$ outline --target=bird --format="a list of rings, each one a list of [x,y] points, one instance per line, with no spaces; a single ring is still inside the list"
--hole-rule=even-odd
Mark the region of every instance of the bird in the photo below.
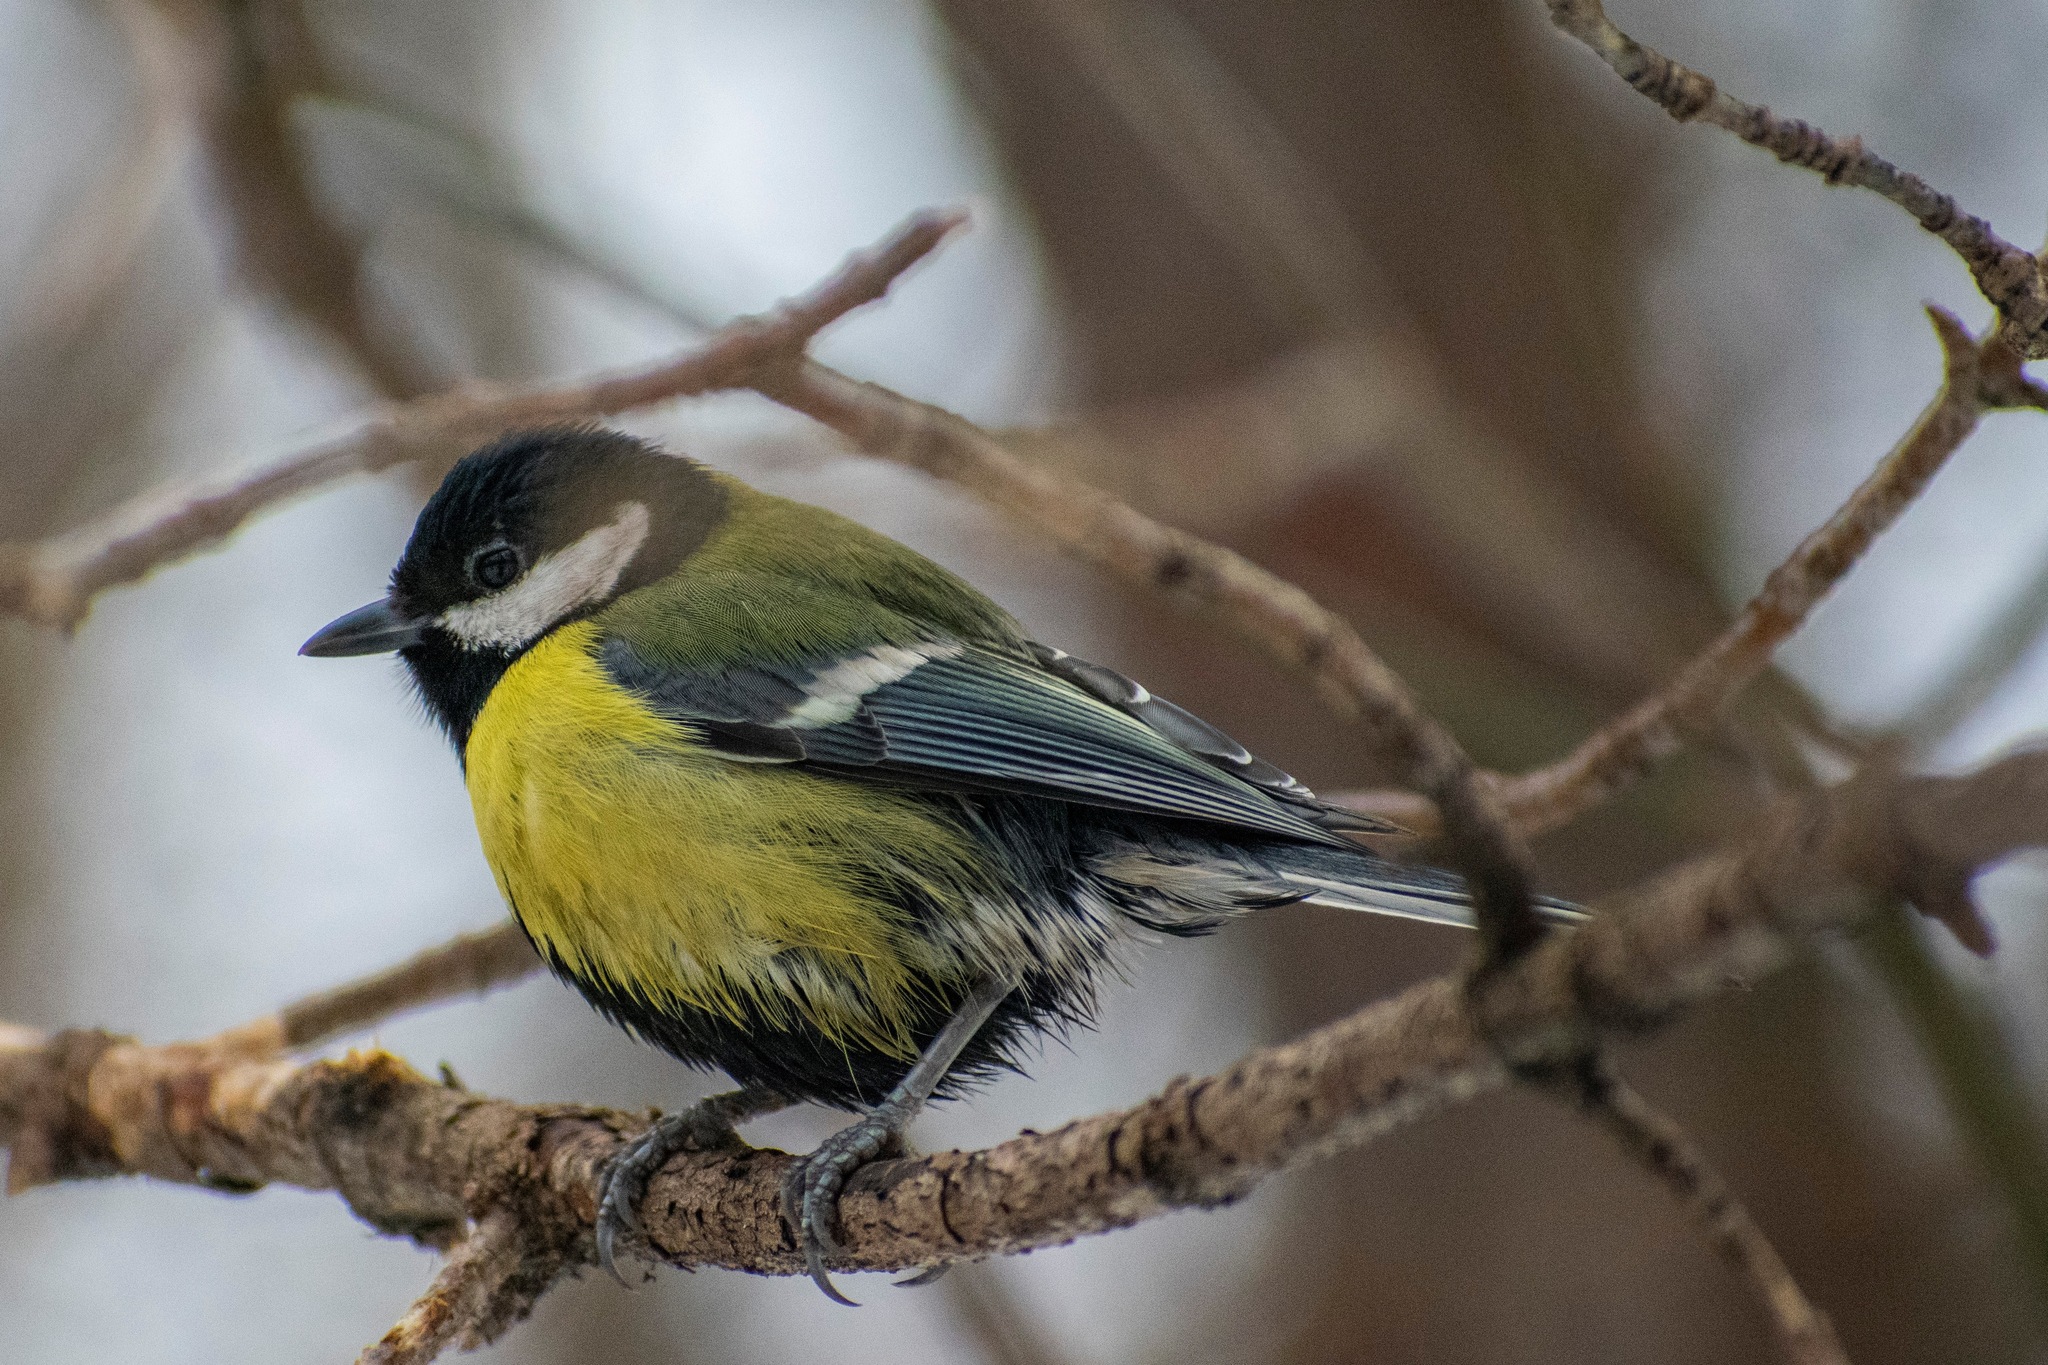
[[[641,1230],[638,1208],[653,1175],[675,1153],[734,1143],[736,1123],[796,1103],[820,1104],[859,1115],[789,1170],[782,1205],[811,1277],[832,1300],[851,1304],[828,1277],[839,1195],[853,1170],[896,1149],[919,1109],[1015,1069],[1029,1041],[1091,1022],[1100,986],[1140,943],[1204,934],[1246,914],[1302,902],[1469,925],[1464,885],[1451,873],[1377,857],[1352,836],[1398,830],[1329,803],[1207,722],[1115,671],[1039,642],[990,598],[916,551],[831,511],[764,493],[704,464],[600,425],[514,431],[459,460],[423,507],[381,599],[334,620],[301,646],[308,657],[397,654],[421,703],[458,753],[483,851],[505,902],[545,963],[610,1021],[694,1068],[726,1072],[738,1088],[659,1119],[606,1167],[595,1233],[598,1260],[617,1278],[617,1250]],[[1577,919],[1575,907],[1545,898],[1538,906],[1554,922]]]

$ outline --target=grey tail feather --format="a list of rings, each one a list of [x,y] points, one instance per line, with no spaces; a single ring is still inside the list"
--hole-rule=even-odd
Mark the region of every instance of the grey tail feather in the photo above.
[[[1114,839],[1089,861],[1100,886],[1125,913],[1148,927],[1172,933],[1199,933],[1237,916],[1271,906],[1306,901],[1345,909],[1469,927],[1475,923],[1465,882],[1450,871],[1391,862],[1360,847],[1262,841],[1255,845],[1231,844],[1154,829],[1141,840]],[[1535,907],[1549,922],[1568,925],[1584,920],[1586,911],[1568,902],[1539,896]]]
[[[1307,889],[1304,902],[1344,909],[1470,928],[1475,922],[1470,900],[1461,883],[1446,876],[1440,881],[1417,868],[1412,879],[1403,868],[1394,875],[1354,881],[1338,881],[1299,872],[1281,872],[1282,882]],[[1574,903],[1547,897],[1535,897],[1535,909],[1548,922],[1566,927],[1586,920],[1588,912]]]

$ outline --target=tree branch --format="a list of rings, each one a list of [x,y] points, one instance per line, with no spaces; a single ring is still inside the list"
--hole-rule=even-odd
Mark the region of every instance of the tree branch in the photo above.
[[[500,1208],[485,1216],[450,1252],[426,1294],[377,1342],[360,1354],[357,1365],[427,1365],[449,1346],[468,1351],[489,1343],[526,1317],[567,1266],[560,1248],[534,1247],[532,1235],[510,1208]]]
[[[1598,55],[1621,78],[1679,122],[1700,121],[1718,126],[1790,164],[1817,172],[1830,184],[1849,184],[1872,191],[1901,208],[1956,253],[2003,319],[2003,334],[2020,356],[2048,356],[2048,287],[2044,287],[2040,262],[2032,253],[1999,237],[1986,220],[1964,212],[1952,197],[1863,148],[1860,138],[1837,139],[1800,120],[1786,118],[1721,92],[1713,80],[1635,41],[1608,18],[1600,0],[1546,0],[1553,23]]]
[[[1518,828],[1532,835],[1565,824],[1640,778],[1692,735],[1713,724],[1736,694],[1763,672],[1777,646],[1798,629],[1820,602],[1915,499],[1977,426],[1986,410],[2039,404],[2038,388],[2020,373],[2017,356],[1996,336],[1979,341],[1951,313],[1931,305],[1927,311],[1944,351],[1945,371],[1942,387],[1911,428],[1828,521],[1807,536],[1773,572],[1731,625],[1664,687],[1551,765],[1503,782],[1498,796]]]
[[[394,1016],[461,995],[479,995],[537,972],[541,964],[524,932],[510,919],[492,928],[462,935],[386,970],[299,1000],[276,1012],[217,1035],[212,1043],[238,1056],[261,1057],[307,1048],[368,1028]]]
[[[1827,1317],[1813,1306],[1761,1228],[1682,1127],[1650,1102],[1597,1058],[1580,1073],[1577,1097],[1583,1108],[1611,1134],[1624,1151],[1669,1188],[1682,1207],[1703,1225],[1718,1252],[1751,1286],[1769,1318],[1787,1358],[1795,1365],[1848,1365],[1848,1359]]]
[[[1241,1197],[1274,1170],[1356,1145],[1502,1083],[1509,1070],[1574,1060],[1603,1038],[1659,1027],[1684,1006],[1784,963],[1808,935],[1858,922],[1880,898],[1904,896],[1957,922],[1973,916],[1964,890],[1974,871],[2016,849],[2048,843],[2048,753],[2024,753],[1966,777],[1901,779],[1879,772],[1780,811],[1749,846],[1699,860],[1620,900],[1578,932],[1548,939],[1472,993],[1458,976],[1435,979],[1203,1080],[1180,1080],[1138,1107],[1024,1135],[984,1151],[883,1162],[857,1173],[841,1206],[842,1270],[898,1269],[1027,1250],[1134,1223],[1174,1208],[1210,1206]],[[573,1106],[516,1106],[429,1081],[385,1053],[303,1064],[245,1059],[199,1044],[152,1048],[95,1032],[66,1032],[35,1047],[0,1047],[0,1138],[12,1144],[11,1187],[120,1171],[241,1189],[270,1180],[336,1191],[377,1228],[447,1245],[470,1219],[512,1208],[535,1246],[563,1248],[570,1264],[587,1260],[601,1168],[640,1120]],[[656,1180],[643,1209],[651,1248],[668,1262],[794,1274],[803,1266],[779,1214],[779,1182],[792,1158],[771,1150],[733,1149],[678,1157]]]
[[[560,387],[520,390],[479,383],[389,407],[363,428],[231,481],[148,493],[87,526],[32,546],[0,546],[0,612],[69,631],[82,621],[95,597],[106,588],[139,580],[158,567],[215,545],[259,513],[326,484],[433,455],[449,456],[509,429],[593,418],[684,396],[746,386],[756,373],[790,363],[818,331],[845,314],[882,297],[892,283],[965,221],[960,213],[926,212],[913,217],[872,250],[857,254],[821,285],[762,316],[738,319],[705,343],[661,365]]]
[[[1497,800],[1515,829],[1526,838],[1562,826],[1644,777],[1690,738],[1711,728],[1735,697],[1765,670],[1776,647],[1799,628],[1819,603],[1919,495],[1990,410],[2048,407],[2048,390],[2022,372],[2018,356],[1996,334],[1975,339],[1952,313],[1930,304],[1928,313],[1945,355],[1944,384],[1916,422],[1827,522],[1808,535],[1772,573],[1731,625],[1661,688],[1551,764],[1511,778],[1488,774]],[[1339,795],[1341,803],[1431,833],[1440,821],[1410,792],[1368,792]]]

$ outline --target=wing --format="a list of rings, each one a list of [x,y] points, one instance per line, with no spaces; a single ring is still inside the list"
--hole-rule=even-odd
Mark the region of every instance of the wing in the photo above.
[[[644,697],[657,712],[689,728],[703,743],[735,762],[806,763],[846,775],[936,789],[1024,793],[1095,806],[1225,825],[1289,839],[1341,844],[1332,828],[1384,828],[1323,806],[1301,785],[1204,722],[1106,669],[1039,646],[1030,660],[950,641],[884,646],[801,663],[691,672],[657,665],[615,636],[602,647],[601,660],[614,681]]]

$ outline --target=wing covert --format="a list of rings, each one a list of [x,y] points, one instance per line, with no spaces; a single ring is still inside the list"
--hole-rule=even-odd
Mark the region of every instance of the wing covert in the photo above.
[[[1098,690],[1038,662],[950,642],[890,646],[804,663],[693,673],[651,666],[629,643],[615,637],[602,648],[602,661],[615,682],[644,696],[656,711],[688,727],[706,744],[735,761],[811,764],[847,775],[938,789],[1027,793],[1083,804],[1232,826],[1284,838],[1342,844],[1302,801],[1307,791],[1192,715],[1138,690],[1140,703],[1162,709],[1172,731],[1104,698]],[[1103,668],[1099,685],[1125,681]]]

